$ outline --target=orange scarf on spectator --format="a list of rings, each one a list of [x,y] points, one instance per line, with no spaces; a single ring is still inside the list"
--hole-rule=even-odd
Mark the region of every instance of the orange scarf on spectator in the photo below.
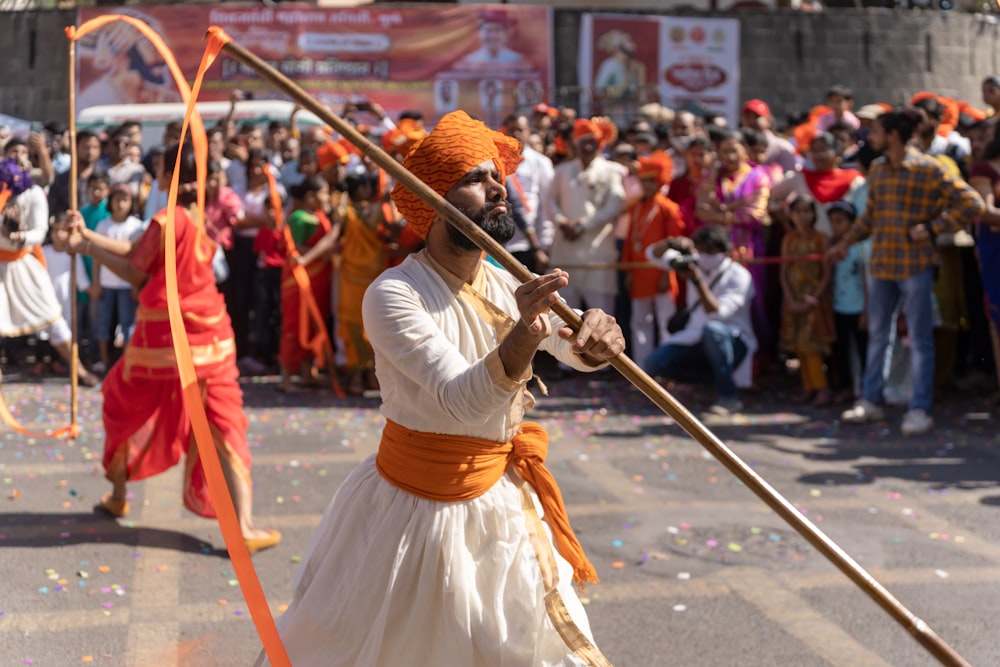
[[[395,486],[418,497],[441,502],[461,502],[481,496],[500,480],[511,462],[519,475],[532,486],[538,495],[544,511],[544,518],[552,530],[557,549],[573,568],[575,581],[598,583],[597,574],[572,530],[557,483],[544,463],[548,450],[548,434],[538,423],[525,422],[511,441],[504,443],[470,437],[414,431],[387,419],[376,459],[376,466],[383,478]]]

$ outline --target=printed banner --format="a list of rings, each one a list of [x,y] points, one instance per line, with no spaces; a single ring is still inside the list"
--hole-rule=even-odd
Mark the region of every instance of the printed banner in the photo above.
[[[657,102],[673,109],[704,109],[725,115],[731,124],[738,123],[740,35],[738,19],[691,18],[605,14],[586,14],[582,17],[578,63],[578,74],[581,87],[581,108],[585,113],[609,115],[618,122],[629,122],[643,104]]]
[[[167,42],[183,71],[193,77],[204,47],[204,33],[211,24],[221,26],[236,42],[254,52],[321,101],[335,108],[346,102],[367,99],[381,104],[392,116],[405,109],[423,110],[430,124],[445,113],[462,107],[495,127],[509,111],[528,108],[543,100],[552,82],[550,8],[518,5],[445,5],[415,9],[377,8],[324,9],[309,5],[283,3],[275,7],[240,5],[185,5],[114,8],[89,7],[78,10],[79,23],[106,13],[124,13],[146,21]],[[78,42],[78,109],[99,105],[180,101],[163,63],[147,41],[127,24],[110,24]],[[228,100],[233,89],[242,89],[257,99],[283,99],[282,95],[247,67],[223,54],[207,75],[201,100]]]

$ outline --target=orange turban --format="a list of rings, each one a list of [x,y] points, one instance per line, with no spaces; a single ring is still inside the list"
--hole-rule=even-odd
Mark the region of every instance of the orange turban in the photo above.
[[[639,164],[637,174],[640,179],[645,178],[652,177],[656,178],[661,188],[670,183],[673,175],[673,161],[666,152],[658,151],[648,156],[641,156],[637,159]]]
[[[960,114],[964,114],[970,117],[975,122],[981,121],[987,118],[986,112],[971,106],[968,101],[963,100],[958,102]]]
[[[345,137],[341,136],[337,141],[340,146],[346,153],[348,157],[352,154],[360,156],[362,155],[361,151],[349,140]],[[356,128],[360,134],[368,135],[368,131],[367,127],[363,125],[360,125]]]
[[[465,174],[487,160],[493,160],[502,181],[515,171],[521,160],[521,144],[517,140],[490,129],[480,121],[474,120],[463,111],[454,111],[442,117],[432,132],[416,142],[403,161],[403,166],[443,197]],[[437,214],[431,207],[405,186],[402,182],[398,182],[392,192],[392,199],[408,224],[421,238],[425,238],[429,229]]]
[[[317,165],[319,170],[324,170],[338,163],[343,164],[347,164],[349,160],[349,154],[339,142],[335,141],[328,141],[317,148]]]
[[[405,118],[400,121],[397,127],[386,132],[382,137],[382,145],[385,151],[389,153],[396,153],[405,156],[413,146],[417,142],[427,136],[427,131],[414,120],[409,118]]]
[[[574,143],[579,142],[582,138],[592,135],[598,143],[599,147],[603,148],[617,138],[617,128],[610,119],[601,117],[596,117],[592,119],[577,119],[574,124],[573,129],[573,139]]]
[[[830,108],[824,105],[817,105],[812,108],[806,121],[793,129],[793,135],[798,152],[804,154],[815,137],[817,133],[816,128],[820,117],[832,111]]]
[[[951,98],[940,96],[928,91],[921,91],[916,93],[911,97],[910,104],[912,106],[925,99],[934,99],[941,105],[941,117],[938,124],[937,133],[941,136],[947,137],[957,124],[959,111],[957,102]]]

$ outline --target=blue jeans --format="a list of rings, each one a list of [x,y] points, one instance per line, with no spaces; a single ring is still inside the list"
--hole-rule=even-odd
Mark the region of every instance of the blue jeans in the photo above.
[[[878,404],[883,402],[885,360],[891,329],[895,325],[894,314],[898,304],[902,299],[902,310],[906,318],[910,342],[913,395],[909,405],[910,409],[922,409],[929,412],[932,406],[935,359],[933,332],[932,299],[934,284],[933,268],[928,268],[905,280],[899,281],[872,279],[869,291],[868,315],[869,337],[867,357],[862,389],[862,397],[869,402]]]
[[[709,374],[713,379],[719,399],[734,399],[738,397],[737,390],[733,377],[734,371],[746,356],[748,348],[738,335],[734,336],[730,325],[717,321],[710,321],[706,324],[700,343],[696,345],[680,345],[667,343],[655,349],[645,360],[644,369],[649,375],[667,378],[684,382],[701,384]]]
[[[126,342],[130,339],[135,322],[137,306],[133,299],[129,288],[121,289],[103,288],[98,306],[98,340],[107,342],[111,339],[115,322],[121,326]]]

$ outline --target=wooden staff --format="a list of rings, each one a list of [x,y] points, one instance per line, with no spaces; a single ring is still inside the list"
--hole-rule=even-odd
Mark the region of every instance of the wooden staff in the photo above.
[[[76,41],[71,39],[69,45],[68,79],[69,85],[68,98],[69,102],[68,119],[71,162],[69,176],[69,198],[71,210],[78,210],[78,156],[76,134]],[[78,342],[77,257],[76,253],[70,253],[70,312],[71,338],[69,366],[71,395],[71,424],[75,426],[78,422],[78,385],[79,363]]]
[[[650,262],[606,262],[604,263],[582,263],[560,264],[560,268],[565,270],[578,269],[607,270],[618,270],[625,271],[641,269],[662,268],[661,266]],[[743,259],[732,257],[733,261],[739,264],[744,265],[776,264],[802,262],[815,262],[824,260],[820,253],[785,257],[780,256]]]
[[[832,540],[823,533],[734,453],[661,386],[622,353],[609,363],[672,418],[770,507],[898,622],[944,665],[951,667],[971,667],[953,648],[942,640],[925,622],[914,615]],[[331,126],[373,161],[420,197],[444,219],[488,253],[513,275],[523,282],[533,279],[532,273],[455,207],[353,127],[307,94],[302,88],[252,53],[231,41],[223,47],[228,54],[256,71],[259,75]],[[555,302],[551,309],[575,331],[581,327],[581,318],[563,302]]]

